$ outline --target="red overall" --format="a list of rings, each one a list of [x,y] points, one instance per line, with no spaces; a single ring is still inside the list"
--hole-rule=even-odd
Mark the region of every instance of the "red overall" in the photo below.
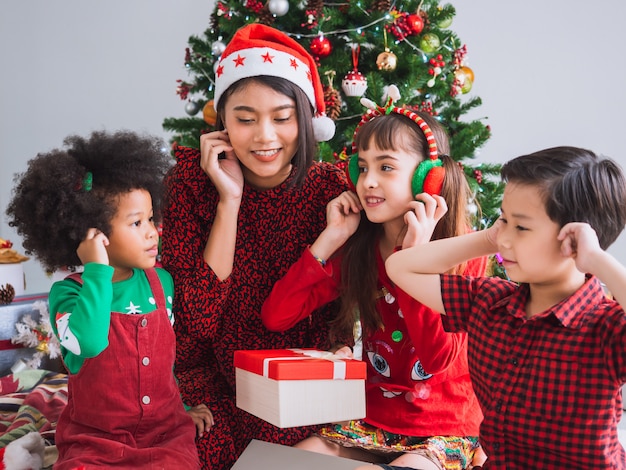
[[[109,336],[109,346],[96,357],[87,359],[77,374],[69,376],[68,403],[58,422],[56,440],[59,456],[54,470],[94,469],[93,468],[186,470],[199,468],[195,438],[196,430],[191,418],[184,409],[173,373],[175,353],[175,336],[167,314],[163,290],[157,274],[154,270],[145,270],[156,304],[156,309],[152,313],[135,315],[112,312]]]

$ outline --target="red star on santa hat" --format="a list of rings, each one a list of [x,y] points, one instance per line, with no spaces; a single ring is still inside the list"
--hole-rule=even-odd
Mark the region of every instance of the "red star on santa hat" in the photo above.
[[[264,62],[268,62],[273,63],[273,60],[274,56],[271,56],[269,52],[266,52],[266,54],[262,55]]]
[[[244,64],[245,57],[241,57],[240,53],[239,55],[238,53],[237,58],[233,59],[234,64],[235,62],[235,67],[241,66],[245,65]]]

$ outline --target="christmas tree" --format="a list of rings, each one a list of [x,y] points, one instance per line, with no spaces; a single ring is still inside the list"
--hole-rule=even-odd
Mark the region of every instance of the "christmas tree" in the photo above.
[[[204,35],[190,37],[184,60],[189,76],[178,81],[177,94],[186,102],[185,109],[189,117],[164,119],[164,129],[173,132],[173,145],[199,147],[199,135],[214,130],[215,114],[213,107],[214,69],[225,47],[237,29],[249,23],[258,22],[280,29],[301,43],[316,59],[321,77],[325,82],[325,98],[328,116],[336,122],[337,132],[332,140],[320,143],[320,159],[339,162],[349,156],[354,129],[365,109],[360,102],[362,96],[381,104],[388,85],[394,84],[400,89],[401,98],[399,102],[415,110],[426,111],[440,119],[450,135],[452,156],[463,168],[481,211],[476,218],[476,229],[488,226],[497,218],[501,200],[502,186],[499,182],[499,164],[475,163],[476,150],[488,140],[491,129],[481,120],[463,121],[463,115],[482,104],[480,98],[470,94],[475,75],[466,62],[467,48],[451,28],[455,14],[454,6],[433,0],[393,2],[387,0],[330,2],[319,0],[218,0]]]

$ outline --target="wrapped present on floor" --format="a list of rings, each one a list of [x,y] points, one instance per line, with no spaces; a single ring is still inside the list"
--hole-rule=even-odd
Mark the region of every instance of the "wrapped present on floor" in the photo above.
[[[234,363],[236,370],[236,398],[238,407],[281,428],[319,424],[365,418],[365,390],[366,364],[359,360],[340,357],[329,352],[310,349],[278,349],[276,350],[235,350]]]
[[[43,293],[16,297],[9,305],[0,305],[0,376],[18,372],[25,368],[40,368],[55,371],[63,371],[60,356],[60,349],[49,324],[48,303],[48,294]]]

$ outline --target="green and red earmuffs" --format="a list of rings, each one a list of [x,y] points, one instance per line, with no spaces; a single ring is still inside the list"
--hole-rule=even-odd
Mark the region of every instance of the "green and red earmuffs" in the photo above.
[[[350,182],[354,190],[359,177],[358,157],[354,141],[356,136],[363,124],[379,116],[395,113],[405,116],[415,122],[424,134],[428,145],[428,158],[419,164],[412,177],[412,191],[414,196],[423,192],[430,194],[440,194],[445,174],[442,161],[439,157],[435,137],[427,123],[416,113],[406,108],[401,108],[393,105],[393,100],[399,98],[399,91],[395,85],[390,85],[388,92],[388,98],[385,107],[378,106],[370,100],[362,98],[361,103],[369,109],[362,117],[354,132],[352,152],[347,169]]]

